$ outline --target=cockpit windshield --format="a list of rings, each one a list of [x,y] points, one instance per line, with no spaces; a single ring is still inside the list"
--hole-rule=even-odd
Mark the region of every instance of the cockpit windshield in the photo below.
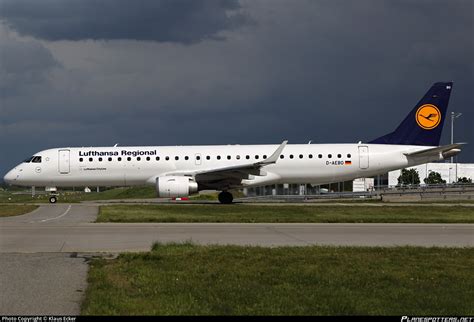
[[[42,161],[42,157],[40,156],[33,156],[23,161],[23,163],[41,163]]]

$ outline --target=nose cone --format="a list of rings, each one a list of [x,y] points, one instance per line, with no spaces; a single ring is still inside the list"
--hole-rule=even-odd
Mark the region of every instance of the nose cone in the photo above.
[[[15,172],[14,170],[10,170],[4,177],[3,179],[5,183],[10,184],[12,184],[16,178]]]

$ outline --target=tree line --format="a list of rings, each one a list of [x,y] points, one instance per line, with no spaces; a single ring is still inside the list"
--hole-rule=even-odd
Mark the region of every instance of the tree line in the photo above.
[[[420,185],[420,178],[417,170],[413,168],[411,169],[402,169],[401,174],[398,178],[398,186],[409,185]],[[430,171],[429,175],[423,180],[425,184],[446,184],[446,180],[443,180],[440,173],[434,171]],[[459,177],[455,183],[472,183],[472,179],[465,177]]]

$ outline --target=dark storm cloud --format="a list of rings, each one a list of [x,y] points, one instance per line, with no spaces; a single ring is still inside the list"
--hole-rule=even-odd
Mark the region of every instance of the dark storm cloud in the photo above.
[[[55,41],[60,40],[82,40],[86,39],[103,40],[124,39],[182,43],[186,44],[198,42],[207,38],[218,39],[220,31],[234,29],[249,21],[245,15],[238,11],[240,7],[238,0],[88,0],[2,0],[0,4],[0,17],[13,29],[24,35],[30,35],[36,38]]]
[[[44,148],[67,146],[132,145],[157,145],[278,143],[287,138],[292,143],[305,143],[311,140],[315,143],[365,142],[392,131],[433,83],[439,81],[455,81],[448,111],[462,112],[463,116],[456,120],[455,141],[474,142],[472,127],[474,99],[473,1],[409,1],[371,1],[241,0],[240,5],[235,2],[227,9],[247,13],[256,22],[247,28],[233,29],[229,26],[224,34],[210,33],[187,46],[175,42],[114,40],[110,41],[56,41],[40,40],[36,42],[51,52],[63,68],[53,68],[50,60],[43,58],[38,61],[43,79],[24,94],[10,97],[1,103],[0,146],[9,153],[0,154],[0,172],[28,155]],[[104,38],[101,29],[85,25],[78,27],[78,34],[93,33],[92,39]],[[472,144],[465,147],[458,159],[463,162],[474,162],[474,151]],[[38,18],[31,18],[39,31],[30,30],[28,34],[48,40]],[[65,12],[46,12],[33,3],[39,13],[32,12],[28,16],[61,16]],[[77,13],[73,20],[69,14],[64,20],[65,26],[72,21],[86,22],[92,19]],[[450,122],[447,116],[441,144],[449,144]],[[150,32],[142,26],[135,39],[146,39]],[[126,12],[136,2],[132,1],[114,11]],[[52,1],[36,1],[50,10]],[[0,0],[4,4],[26,3],[23,1]],[[31,22],[26,14],[22,14],[25,26]],[[224,41],[215,41],[212,37],[225,35]],[[189,24],[178,28],[183,31],[193,29]],[[83,2],[61,1],[78,6]],[[11,28],[22,32],[8,19]],[[158,22],[148,21],[146,25],[152,27]],[[91,10],[84,8],[84,15],[91,14]],[[95,1],[91,6],[109,2]],[[179,16],[177,7],[171,16]],[[49,26],[49,19],[45,18],[44,25]],[[31,37],[19,37],[24,42]]]
[[[1,46],[0,55],[0,100],[12,96],[18,95],[28,88],[45,82],[51,69],[60,66],[48,49],[38,42],[33,40],[25,40],[21,41],[9,36],[7,33],[0,31],[0,42]]]

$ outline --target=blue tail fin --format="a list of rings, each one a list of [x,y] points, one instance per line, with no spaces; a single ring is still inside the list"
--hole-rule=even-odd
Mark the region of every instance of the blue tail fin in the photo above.
[[[433,85],[398,127],[395,131],[371,141],[368,143],[381,144],[421,145],[428,146],[438,146],[445,118],[447,118],[447,109],[453,82],[438,82]]]

